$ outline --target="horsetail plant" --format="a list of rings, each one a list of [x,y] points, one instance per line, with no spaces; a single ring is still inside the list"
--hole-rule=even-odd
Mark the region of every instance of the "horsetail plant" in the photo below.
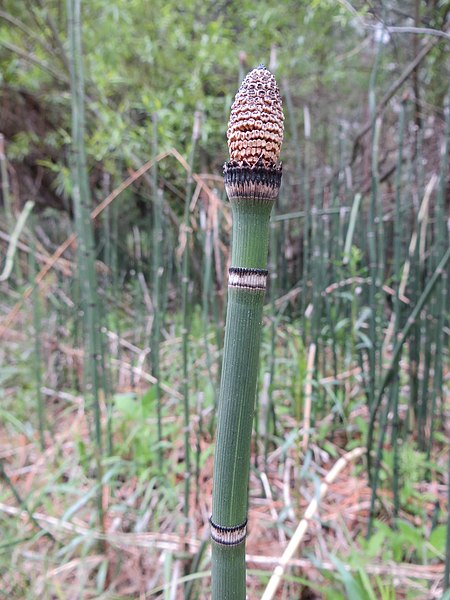
[[[86,150],[84,138],[85,128],[85,104],[81,24],[81,0],[67,0],[67,12],[69,51],[72,120],[72,153],[70,162],[72,177],[72,195],[76,229],[78,237],[78,261],[85,339],[84,386],[87,406],[92,409],[93,421],[91,427],[94,450],[94,459],[96,467],[97,489],[97,512],[99,524],[103,528],[103,467],[102,463],[103,449],[103,441],[100,400],[105,391],[101,387],[103,380],[103,347],[100,326],[100,306],[98,296],[97,276],[95,266],[95,250],[94,233],[91,218],[91,199],[87,168]]]
[[[3,134],[0,133],[0,189],[3,201],[5,215],[8,232],[11,233],[13,228],[13,224],[14,218],[12,208],[12,203],[10,191],[7,162],[5,152],[5,143]]]
[[[245,542],[247,530],[248,484],[252,427],[256,390],[263,305],[268,274],[267,265],[270,214],[281,184],[281,165],[277,164],[283,136],[283,115],[280,93],[273,75],[261,64],[249,73],[242,84],[233,102],[227,134],[231,161],[224,166],[225,188],[231,204],[233,220],[232,244],[228,283],[228,299],[222,371],[219,398],[217,432],[213,482],[212,514],[210,519],[212,546],[212,600],[242,600],[246,597]]]
[[[30,272],[30,277],[32,288],[32,308],[33,328],[34,346],[33,363],[36,389],[37,411],[38,418],[39,440],[41,451],[45,451],[45,418],[44,401],[41,390],[42,386],[42,381],[41,358],[42,354],[41,349],[41,311],[40,300],[37,286],[33,285],[36,275],[37,270],[36,253],[36,241],[34,228],[33,226],[31,235]]]
[[[153,304],[154,310],[152,330],[151,334],[152,338],[152,370],[156,380],[155,384],[157,415],[158,463],[158,468],[162,473],[164,460],[163,451],[162,408],[162,400],[160,374],[160,353],[162,322],[161,301],[161,286],[164,269],[162,265],[163,227],[162,228],[163,216],[163,191],[158,188],[158,164],[156,160],[152,168],[153,197],[152,252],[153,256],[152,265],[153,293]],[[157,157],[158,141],[158,116],[155,112],[152,117],[153,125],[153,154]]]

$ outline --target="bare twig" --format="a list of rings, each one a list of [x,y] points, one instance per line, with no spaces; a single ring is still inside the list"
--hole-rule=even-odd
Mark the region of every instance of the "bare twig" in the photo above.
[[[444,568],[442,564],[430,565],[423,565],[403,563],[395,563],[391,561],[384,561],[380,564],[365,564],[364,569],[366,572],[374,575],[384,575],[395,578],[402,579],[422,579],[432,581],[442,577]],[[296,558],[289,561],[289,566],[302,569],[311,568],[315,568],[328,571],[335,571],[337,568],[335,564],[330,561],[320,561],[319,567],[316,562],[307,558]],[[247,555],[247,561],[256,565],[267,566],[278,562],[278,558],[270,556],[251,555]],[[346,564],[344,566],[345,570],[350,572],[359,568]]]
[[[305,454],[308,448],[310,429],[311,414],[312,398],[312,383],[316,350],[316,344],[312,343],[309,347],[307,362],[307,369],[304,390],[304,396],[305,400],[304,405],[304,427],[303,425],[304,434],[302,444],[303,451]]]
[[[320,487],[319,494],[310,503],[306,510],[303,518],[300,522],[286,549],[274,570],[268,585],[262,597],[262,600],[272,600],[274,597],[289,562],[298,548],[308,528],[310,522],[316,513],[319,507],[319,503],[325,495],[329,486],[350,462],[359,458],[365,453],[365,448],[359,447],[347,453],[338,460],[326,476]]]
[[[397,33],[402,33],[420,35],[429,35],[434,36],[445,39],[446,41],[450,41],[450,34],[444,31],[432,28],[420,27],[393,26],[387,26],[383,28],[388,34]]]

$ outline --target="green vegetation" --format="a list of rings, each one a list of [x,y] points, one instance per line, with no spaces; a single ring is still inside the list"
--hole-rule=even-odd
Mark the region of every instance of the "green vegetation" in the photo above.
[[[211,598],[210,519],[227,528],[244,523],[248,509],[247,578],[240,574],[249,597],[415,599],[448,597],[450,573],[449,410],[450,342],[449,157],[450,119],[448,2],[363,2],[215,2],[3,0],[0,10],[0,578],[2,594],[11,598]],[[225,131],[234,95],[245,74],[263,61],[279,82],[285,117],[282,186],[267,229],[268,209],[257,233],[226,197],[221,168],[228,157]],[[250,471],[240,467],[240,499],[230,514],[227,494],[211,499],[217,408],[233,379],[227,361],[234,367],[251,362],[254,374],[230,393],[238,403],[245,396],[248,430],[242,455],[250,453]],[[270,277],[264,302],[248,306],[227,289],[229,266],[265,269],[267,247]],[[259,249],[255,265],[252,252],[233,231],[248,227]],[[253,322],[251,335],[239,346],[240,323]],[[263,324],[258,367],[257,339],[260,320]],[[296,547],[284,563],[282,559],[293,539]]]
[[[211,526],[212,552],[212,599],[246,598],[245,548],[246,544],[250,455],[254,409],[259,363],[260,338],[264,300],[267,283],[267,258],[269,246],[269,222],[273,205],[277,198],[281,182],[281,167],[277,165],[283,133],[283,117],[280,94],[273,75],[262,64],[246,76],[233,104],[227,134],[231,160],[224,168],[225,187],[232,207],[233,226],[231,260],[228,276],[228,302],[217,423],[217,439],[215,448]],[[248,131],[253,138],[252,142],[244,145],[241,139]],[[262,127],[264,118],[269,123],[271,132],[276,131],[275,136]]]

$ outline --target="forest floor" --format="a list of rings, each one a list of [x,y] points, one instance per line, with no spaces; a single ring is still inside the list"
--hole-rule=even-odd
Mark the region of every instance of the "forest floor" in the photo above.
[[[54,435],[46,435],[45,449],[41,451],[36,433],[29,430],[23,419],[27,408],[18,398],[15,385],[4,388],[7,419],[0,426],[0,453],[3,475],[0,498],[0,527],[3,532],[0,553],[1,598],[184,598],[186,582],[193,582],[192,598],[209,598],[209,573],[208,518],[211,510],[212,472],[212,438],[207,430],[192,438],[192,449],[196,447],[199,461],[191,479],[188,527],[182,517],[184,502],[182,469],[170,468],[165,478],[151,476],[148,468],[136,469],[126,451],[132,430],[129,422],[115,431],[117,454],[104,460],[102,499],[103,523],[99,526],[95,506],[96,482],[94,470],[85,453],[90,444],[89,425],[82,397],[67,393],[47,395],[47,411]],[[392,491],[381,490],[374,537],[366,541],[371,495],[364,467],[364,451],[358,423],[368,417],[361,406],[350,415],[346,428],[333,427],[330,419],[316,424],[315,431],[321,431],[321,437],[312,435],[306,455],[301,449],[294,419],[282,417],[283,431],[277,446],[269,449],[265,465],[262,447],[250,480],[249,534],[247,544],[249,598],[259,598],[308,507],[319,499],[317,512],[304,522],[304,534],[286,568],[275,598],[327,599],[366,598],[442,598],[444,526],[435,527],[440,515],[446,513],[447,491],[444,479],[433,477],[431,482],[415,477],[409,489],[408,510],[400,512],[400,528],[391,530],[393,510]],[[166,465],[182,465],[185,456],[181,437],[175,434],[182,429],[181,414],[165,415],[165,425],[175,433],[165,451]],[[353,447],[354,460],[344,464],[335,478],[329,473],[345,450]],[[329,482],[323,498],[319,500],[322,482]],[[446,453],[443,447],[439,452],[445,469]]]

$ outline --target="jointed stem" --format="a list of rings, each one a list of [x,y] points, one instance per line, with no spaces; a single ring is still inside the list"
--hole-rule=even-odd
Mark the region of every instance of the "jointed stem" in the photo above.
[[[282,115],[278,89],[272,75],[263,67],[251,72],[246,78],[233,106],[228,133],[231,161],[225,168],[225,183],[233,214],[232,254],[228,285],[229,289],[223,361],[218,410],[218,422],[213,484],[213,501],[211,521],[212,555],[212,600],[244,600],[246,596],[245,571],[245,542],[247,529],[248,487],[252,426],[257,382],[262,315],[267,279],[267,263],[270,213],[281,183],[281,168],[274,164],[281,142],[271,131],[282,132]],[[269,128],[248,132],[251,123],[263,125],[263,117]],[[253,114],[256,118],[249,119],[248,114]]]

